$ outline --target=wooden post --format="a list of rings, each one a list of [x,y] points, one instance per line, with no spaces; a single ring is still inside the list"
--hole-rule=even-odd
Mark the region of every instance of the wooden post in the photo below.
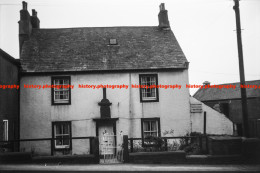
[[[131,137],[130,140],[131,153],[133,153],[133,139]]]
[[[164,139],[165,147],[165,151],[168,151],[168,146],[167,139]]]
[[[93,146],[92,142],[94,138],[91,137],[89,140],[90,148],[90,154],[93,154]]]
[[[53,138],[50,140],[51,144],[51,156],[55,155],[54,154],[54,146],[55,148],[54,143],[54,139]]]
[[[123,137],[123,159],[124,163],[128,163],[129,162],[129,158],[128,143],[128,137],[129,136],[125,135]]]
[[[239,5],[239,0],[234,0],[235,4],[233,7],[234,11],[235,9],[236,21],[237,40],[238,49],[239,63],[240,81],[240,88],[242,103],[243,124],[243,136],[245,137],[249,137],[248,117],[248,113],[247,100],[246,88],[244,88],[245,84],[244,66],[243,57],[242,41],[241,34],[240,14]]]
[[[199,136],[199,143],[200,151],[203,152],[202,137],[203,136]]]
[[[200,142],[202,154],[207,154],[208,152],[208,142],[207,135],[204,135],[200,137]]]
[[[92,148],[95,159],[95,162],[98,163],[99,163],[99,141],[98,137],[94,137],[92,141]]]
[[[206,116],[206,111],[204,111],[204,123],[203,134],[206,135],[206,119],[207,121]]]

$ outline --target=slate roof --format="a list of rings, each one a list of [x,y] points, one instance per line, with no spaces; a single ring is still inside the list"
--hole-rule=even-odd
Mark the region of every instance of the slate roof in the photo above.
[[[88,27],[84,28],[49,29],[33,29],[30,40],[24,42],[21,54],[21,64],[24,72],[52,72],[75,71],[87,71],[120,70],[154,69],[177,68],[188,68],[187,64],[187,60],[171,30],[161,30],[157,27]],[[109,40],[114,38],[118,40],[118,45],[109,45]]]
[[[200,101],[207,101],[220,100],[233,99],[237,99],[241,98],[240,88],[240,84],[238,81],[237,83],[233,83],[219,84],[217,85],[228,85],[233,84],[231,85],[236,85],[236,88],[234,89],[230,88],[228,89],[224,88],[220,89],[216,88],[199,89],[193,96],[195,98]],[[260,88],[255,89],[253,88],[247,88],[246,90],[247,94],[247,98],[258,97],[260,97]],[[255,80],[253,81],[246,81],[246,85],[257,85],[259,88],[260,84],[260,80]]]

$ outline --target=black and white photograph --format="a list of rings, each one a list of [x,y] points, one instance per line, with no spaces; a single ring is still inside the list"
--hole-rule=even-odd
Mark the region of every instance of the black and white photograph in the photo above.
[[[260,0],[0,0],[0,173],[56,172],[260,172]]]

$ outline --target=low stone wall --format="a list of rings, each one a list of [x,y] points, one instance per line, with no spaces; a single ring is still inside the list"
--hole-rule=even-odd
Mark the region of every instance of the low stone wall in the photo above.
[[[222,136],[212,136],[208,137],[208,144],[209,154],[212,155],[240,155],[242,152],[242,138],[240,137]]]
[[[183,163],[186,159],[186,153],[183,151],[171,151],[173,152],[167,151],[169,152],[143,152],[133,153],[129,153],[129,162],[132,163]]]
[[[47,163],[56,164],[60,164],[58,165],[67,164],[98,164],[99,162],[99,160],[95,159],[95,155],[90,154],[88,155],[77,155],[59,156],[41,156],[35,157],[32,159],[32,163],[43,164],[49,164]]]
[[[8,153],[0,153],[0,163],[28,163],[32,162],[32,156],[30,152],[10,152]]]
[[[245,159],[254,161],[258,161],[259,164],[260,162],[260,139],[256,138],[244,138],[242,141],[242,154]]]

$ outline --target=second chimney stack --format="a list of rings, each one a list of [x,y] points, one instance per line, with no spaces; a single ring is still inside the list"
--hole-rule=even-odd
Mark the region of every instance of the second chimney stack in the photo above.
[[[166,9],[165,11],[165,4],[163,3],[161,3],[159,7],[160,7],[160,11],[158,15],[159,23],[159,27],[163,29],[164,28],[170,28],[170,26],[168,18],[168,13]]]

